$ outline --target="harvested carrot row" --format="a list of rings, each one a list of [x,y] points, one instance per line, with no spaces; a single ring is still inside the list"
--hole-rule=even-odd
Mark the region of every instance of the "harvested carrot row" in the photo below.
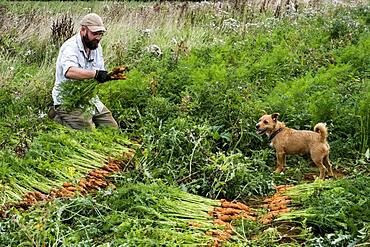
[[[232,237],[233,231],[232,225],[231,223],[235,220],[241,219],[256,220],[256,217],[251,215],[255,215],[251,208],[244,204],[240,202],[230,202],[224,199],[220,199],[221,207],[214,208],[213,212],[209,212],[209,215],[215,218],[213,222],[216,225],[224,226],[224,230],[212,230],[207,232],[206,234],[216,237],[215,238],[212,246],[220,246],[220,243],[227,240]]]
[[[74,197],[78,193],[86,194],[89,191],[95,190],[99,190],[108,186],[109,184],[114,190],[115,186],[106,182],[106,178],[109,174],[123,170],[121,166],[122,161],[115,160],[109,157],[107,162],[110,162],[101,168],[95,169],[89,172],[89,174],[85,177],[80,179],[76,185],[70,182],[64,182],[61,188],[52,188],[47,195],[38,191],[32,192],[27,192],[24,196],[22,200],[16,203],[2,206],[0,209],[0,217],[3,218],[8,217],[6,210],[14,206],[18,208],[26,209],[35,204],[39,201],[48,200],[53,200],[54,198],[61,197],[61,198]],[[130,151],[125,157],[132,159],[135,153],[134,151]]]

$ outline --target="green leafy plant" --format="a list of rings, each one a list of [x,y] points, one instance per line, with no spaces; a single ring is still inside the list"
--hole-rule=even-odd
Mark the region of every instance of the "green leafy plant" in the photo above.
[[[61,84],[60,99],[63,102],[62,107],[63,110],[71,111],[76,109],[80,109],[87,110],[92,107],[92,99],[96,96],[98,88],[97,87],[99,83],[94,80],[90,80],[76,81],[70,80]]]

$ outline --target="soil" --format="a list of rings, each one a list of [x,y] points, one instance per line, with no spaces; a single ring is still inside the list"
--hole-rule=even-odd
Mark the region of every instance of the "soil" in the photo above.
[[[313,172],[308,172],[310,173],[305,173],[303,176],[303,180],[306,181],[314,181],[318,176],[318,174]],[[345,177],[347,175],[345,171],[341,169],[333,169],[334,177],[336,179]],[[330,178],[328,175],[327,178]]]

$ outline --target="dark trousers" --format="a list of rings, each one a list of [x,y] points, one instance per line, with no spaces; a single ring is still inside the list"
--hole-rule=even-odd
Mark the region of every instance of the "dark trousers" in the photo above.
[[[79,109],[74,110],[69,112],[61,110],[59,107],[55,108],[55,113],[54,120],[59,123],[63,125],[77,130],[81,130],[83,129],[87,130],[91,130],[97,127],[105,126],[108,127],[118,128],[118,125],[108,108],[104,106],[103,110],[99,113],[95,113],[88,111],[83,111]]]

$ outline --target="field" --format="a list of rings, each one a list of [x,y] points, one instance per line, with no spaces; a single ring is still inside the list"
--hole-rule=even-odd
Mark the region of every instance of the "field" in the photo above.
[[[370,246],[370,31],[369,1],[233,1],[214,2],[116,1],[82,2],[0,2],[0,246]],[[79,30],[79,20],[90,11],[102,16],[108,30],[101,41],[107,70],[122,66],[128,66],[127,78],[94,85],[93,90],[111,111],[120,129],[99,128],[89,131],[77,131],[62,126],[47,117],[52,104],[51,91],[54,84],[55,64],[60,45]],[[290,128],[312,130],[315,123],[324,122],[329,130],[330,157],[336,177],[318,180],[319,171],[308,157],[288,156],[285,172],[275,174],[275,153],[269,144],[268,137],[256,135],[255,126],[260,116],[265,113],[280,112],[280,119]]]

